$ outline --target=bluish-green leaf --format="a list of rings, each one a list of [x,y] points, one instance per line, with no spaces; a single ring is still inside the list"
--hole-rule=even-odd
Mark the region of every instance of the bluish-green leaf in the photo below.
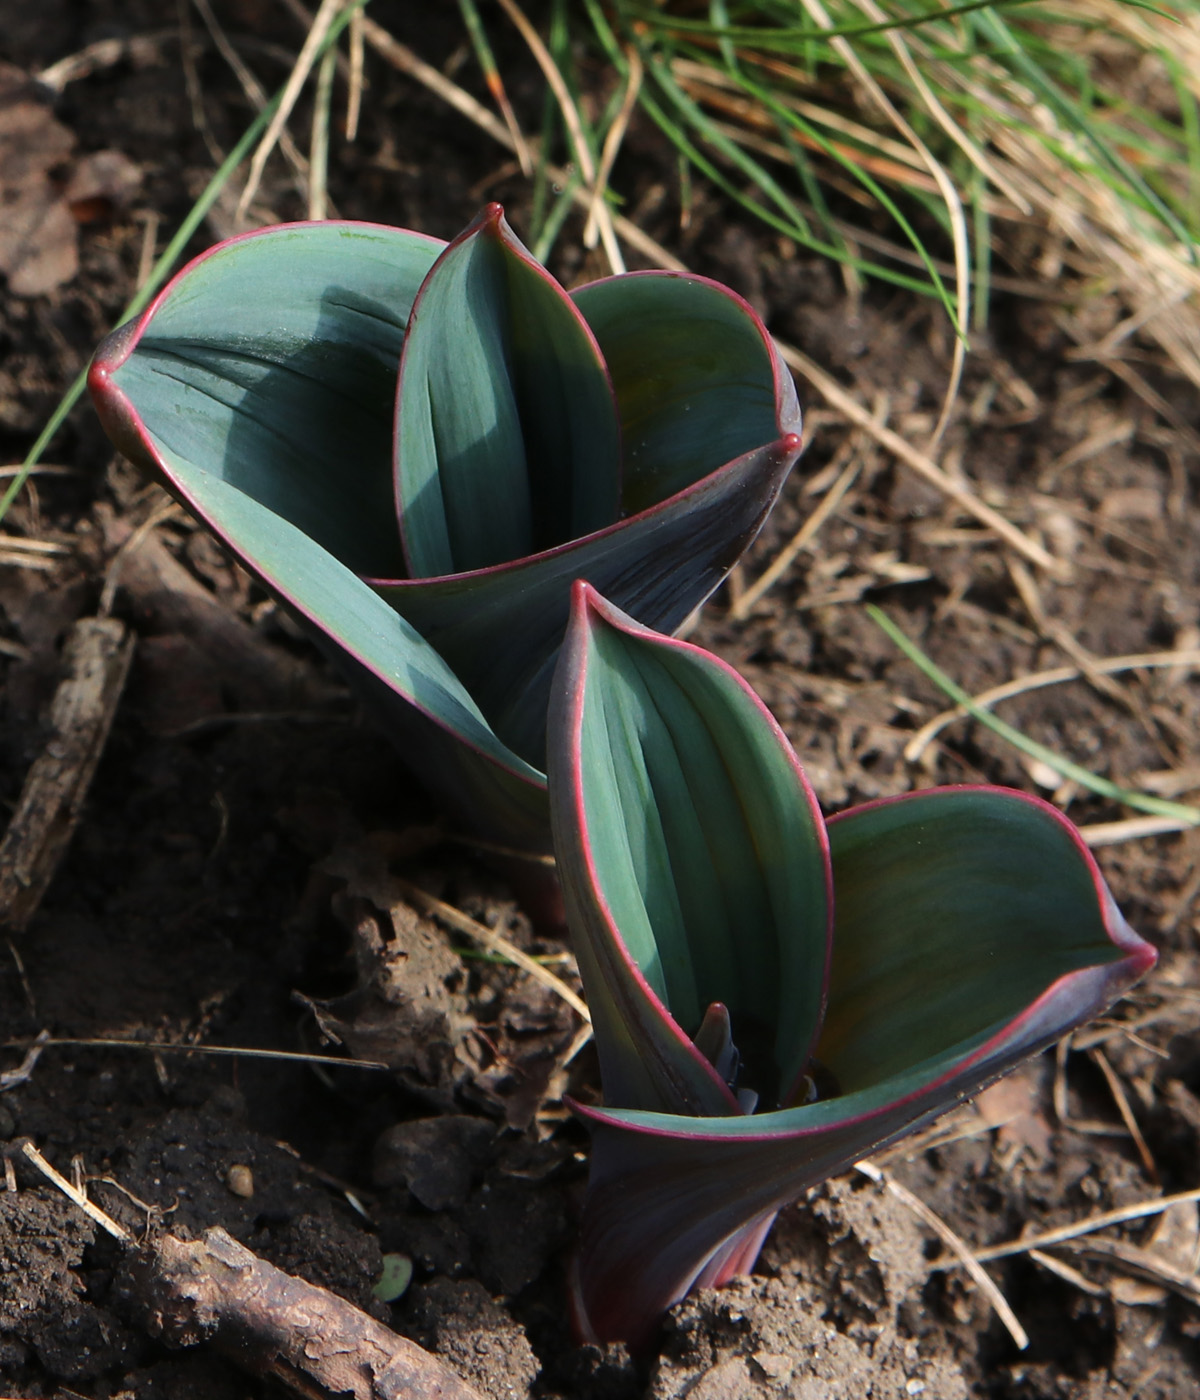
[[[94,399],[112,439],[157,475],[296,616],[388,717],[391,729],[417,769],[458,813],[499,840],[545,847],[546,818],[544,777],[497,738],[472,696],[437,651],[353,572],[353,567],[396,566],[399,548],[390,498],[390,431],[392,388],[407,309],[438,247],[423,238],[368,226],[321,224],[273,230],[219,246],[172,283],[142,320],[124,327],[100,348],[89,377]]]
[[[619,405],[623,446],[623,507],[627,513],[643,510],[683,489],[754,446],[800,430],[800,410],[790,374],[780,360],[760,319],[743,299],[719,284],[696,276],[666,272],[645,272],[604,279],[575,290],[571,296],[594,332],[607,363]]]
[[[416,578],[449,575],[518,559],[607,526],[617,519],[620,494],[620,438],[614,395],[593,336],[565,293],[516,240],[497,205],[491,205],[440,257],[419,293],[404,353],[397,400],[396,491],[409,574]]]
[[[759,530],[800,450],[799,438],[792,437],[763,446],[707,476],[696,485],[636,517],[552,551],[491,569],[444,579],[376,582],[377,590],[439,650],[476,699],[493,728],[508,745],[540,768],[544,763],[546,717],[550,682],[569,612],[571,584],[585,577],[619,606],[659,630],[672,631],[714,590]]]
[[[826,1022],[817,1057],[843,1078],[843,1092],[806,1106],[757,1115],[690,1119],[674,1114],[575,1107],[593,1129],[593,1150],[577,1271],[576,1309],[592,1336],[644,1341],[658,1316],[753,1226],[803,1190],[941,1113],[1107,1006],[1149,969],[1156,955],[1121,919],[1090,854],[1062,816],[1033,798],[996,789],[940,789],[850,811],[830,824],[836,907],[833,969]]]
[[[1074,829],[1049,805],[1021,794],[971,787],[937,789],[850,810],[829,823],[837,903],[830,1006],[817,1055],[848,1093],[876,1085],[988,1025],[1007,1021],[1031,1003],[1055,980],[1081,969],[1118,963],[1128,950],[1118,940],[1124,925]]]
[[[388,575],[403,567],[391,495],[391,438],[395,382],[407,320],[417,291],[443,244],[416,234],[364,224],[327,223],[285,226],[231,240],[195,261],[166,288],[139,323],[125,327],[97,353],[97,366],[113,365],[113,380],[163,447],[252,497],[306,533],[355,571]],[[122,354],[123,348],[136,343],[136,354]]]
[[[829,941],[829,868],[820,813],[789,745],[754,694],[730,668],[699,648],[650,633],[580,583],[556,680],[549,758],[552,819],[568,915],[593,1016],[606,1102],[618,1108],[662,1108],[670,1112],[729,1112],[733,1099],[710,1091],[715,1072],[691,1044],[711,1003],[723,1003],[746,1071],[741,1084],[772,1104],[785,1094],[806,1064],[821,1016]]]

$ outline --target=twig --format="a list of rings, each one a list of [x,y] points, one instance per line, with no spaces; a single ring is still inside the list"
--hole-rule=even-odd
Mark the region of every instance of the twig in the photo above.
[[[923,1201],[907,1188],[867,1159],[855,1164],[856,1170],[875,1182],[884,1184],[887,1190],[907,1207],[943,1241],[985,1296],[1011,1335],[1018,1349],[1025,1350],[1029,1344],[1028,1337],[999,1288],[982,1267],[978,1259],[957,1233]]]
[[[405,897],[412,900],[425,914],[436,918],[517,966],[558,995],[587,1023],[591,1022],[590,1013],[584,1001],[563,981],[505,937],[408,881],[397,878],[396,884]]]
[[[130,1272],[129,1298],[149,1333],[176,1348],[205,1341],[247,1371],[277,1380],[307,1400],[482,1400],[478,1393],[438,1359],[331,1292],[287,1274],[255,1255],[219,1228],[211,1228],[197,1241],[183,1241],[167,1233],[138,1248]],[[132,1251],[131,1234],[92,1203],[46,1161],[31,1143],[22,1149],[33,1165],[94,1221]]]
[[[87,618],[76,623],[63,651],[67,672],[56,691],[50,707],[51,736],[27,774],[18,804],[0,846],[0,922],[20,932],[28,925],[50,883],[74,831],[119,703],[133,654],[134,641],[124,624],[115,619]]]
[[[1096,1215],[1060,1228],[974,1251],[973,1258],[981,1263],[1059,1244],[1116,1225],[1158,1214],[1177,1204],[1200,1201],[1200,1187],[1149,1200]]]

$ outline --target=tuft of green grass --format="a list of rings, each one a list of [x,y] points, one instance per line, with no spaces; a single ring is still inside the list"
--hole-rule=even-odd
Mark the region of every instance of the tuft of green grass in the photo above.
[[[638,106],[678,150],[683,214],[692,175],[702,176],[772,231],[844,266],[850,278],[873,278],[938,298],[960,330],[983,325],[997,257],[1025,276],[1035,272],[1030,240],[1010,237],[1015,223],[1064,231],[1081,279],[1098,272],[1139,311],[1200,290],[1194,252],[1200,232],[1200,0],[967,0],[938,6],[920,0],[724,0],[553,0],[547,42],[581,113],[588,148],[600,150],[634,54],[640,62]],[[570,194],[540,179],[535,191],[534,239],[542,255],[559,231]],[[562,138],[560,112],[548,92],[538,142],[543,163]],[[1186,359],[1177,318],[1158,333],[1153,312],[1145,318],[1169,353]],[[1200,383],[1200,362],[1180,366]]]

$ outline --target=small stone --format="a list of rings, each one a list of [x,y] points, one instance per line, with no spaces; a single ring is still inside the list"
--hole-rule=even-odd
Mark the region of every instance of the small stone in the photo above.
[[[786,1381],[790,1376],[793,1369],[793,1364],[791,1358],[784,1354],[763,1350],[752,1353],[752,1359],[767,1380],[772,1381]]]
[[[230,1192],[236,1196],[245,1199],[251,1198],[254,1193],[254,1184],[253,1175],[250,1167],[244,1164],[233,1164],[228,1170],[226,1177],[226,1185]]]

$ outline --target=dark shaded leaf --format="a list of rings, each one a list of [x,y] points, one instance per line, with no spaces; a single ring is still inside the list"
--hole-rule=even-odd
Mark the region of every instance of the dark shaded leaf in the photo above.
[[[800,450],[800,438],[792,436],[754,450],[644,513],[547,553],[474,573],[433,580],[375,581],[377,592],[411,622],[452,666],[504,742],[540,767],[544,760],[546,711],[552,674],[568,616],[571,584],[585,577],[627,611],[663,631],[672,631],[715,589],[758,532]]]
[[[607,526],[616,519],[620,493],[620,436],[612,389],[593,336],[565,293],[514,237],[498,205],[491,205],[439,257],[417,297],[401,366],[396,418],[396,495],[409,573],[416,578],[449,575],[521,558]]]
[[[199,258],[167,286],[138,324],[118,331],[98,350],[90,383],[108,427],[105,390],[109,381],[135,407],[148,439],[137,456],[158,468],[158,449],[235,488],[304,532],[357,573],[391,573],[403,567],[391,495],[390,463],[395,382],[408,317],[417,291],[443,244],[419,235],[370,225],[329,223],[285,226],[233,239]],[[116,440],[126,450],[128,433]]]
[[[643,272],[608,278],[577,289],[571,296],[595,334],[608,366],[620,411],[624,455],[622,504],[627,513],[643,510],[683,489],[754,446],[800,430],[800,410],[791,376],[780,360],[760,319],[743,299],[717,283],[696,276],[666,272]]]

